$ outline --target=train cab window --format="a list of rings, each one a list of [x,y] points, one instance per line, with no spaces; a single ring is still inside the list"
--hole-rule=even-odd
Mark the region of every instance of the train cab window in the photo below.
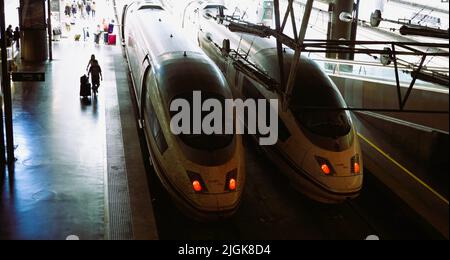
[[[266,99],[252,82],[246,77],[244,77],[243,84],[243,93],[245,98],[251,98],[256,100],[261,99]],[[279,140],[283,142],[286,142],[291,136],[291,134],[285,124],[283,120],[279,117],[278,119],[279,135]],[[266,102],[266,111],[270,111],[270,106],[269,102]],[[270,122],[270,113],[266,113],[267,117],[265,122]]]
[[[308,60],[302,60],[297,76],[296,84],[290,105],[291,110],[299,123],[305,128],[316,135],[333,138],[339,138],[348,135],[352,129],[350,116],[346,111],[340,110],[346,107],[344,99],[337,88],[332,81],[320,68],[315,62]]]
[[[291,136],[291,134],[286,126],[284,122],[280,117],[278,122],[279,132],[279,140],[283,141],[281,142],[286,142]]]
[[[252,82],[245,76],[244,75],[243,84],[243,94],[246,99],[249,98],[257,100],[258,99],[265,99],[265,98],[259,91],[253,82]]]
[[[231,145],[234,139],[234,135],[230,135],[222,134],[221,135],[215,134],[209,135],[203,134],[199,135],[191,134],[189,135],[185,134],[181,134],[179,137],[184,144],[192,148],[203,151],[213,151],[223,149]],[[213,98],[222,101],[222,107],[225,107],[225,98],[219,95],[212,93],[202,92],[202,103],[207,100]],[[183,99],[188,101],[192,109],[193,105],[193,96],[192,92],[188,92],[190,93],[183,94],[176,97],[173,99]],[[202,112],[202,122],[205,117],[210,113],[208,112]],[[178,112],[171,112],[171,117],[175,116]],[[222,117],[225,121],[225,111],[222,111],[223,113]],[[191,120],[191,133],[193,133],[193,125]],[[195,116],[191,113],[191,119]],[[225,125],[224,120],[221,124]]]
[[[161,6],[157,5],[145,5],[143,6],[142,6],[138,9],[141,10],[164,10]]]

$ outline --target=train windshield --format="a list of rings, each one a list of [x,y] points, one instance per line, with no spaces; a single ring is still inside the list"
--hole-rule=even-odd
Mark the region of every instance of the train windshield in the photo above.
[[[194,149],[205,151],[213,151],[223,149],[231,145],[234,139],[234,135],[219,134],[214,134],[210,135],[202,134],[198,135],[194,134],[182,134],[179,136],[183,143],[190,147]],[[193,123],[194,113],[196,113],[193,108],[193,93],[188,93],[176,97],[175,99],[183,99],[189,102],[191,110],[191,120],[190,124],[191,133],[193,133]],[[208,93],[202,92],[202,105],[207,99],[212,99],[219,100],[222,104],[222,108],[225,107],[225,98],[219,95],[212,93]],[[202,122],[212,112],[202,112]],[[226,125],[225,124],[225,112],[223,108],[222,113],[222,126]],[[179,112],[171,112],[172,117],[176,115]]]
[[[346,107],[345,102],[337,88],[331,80],[320,68],[317,64],[309,60],[302,60],[297,76],[296,85],[294,89],[292,99],[290,104],[290,108],[299,123],[311,132],[324,137],[337,138],[348,135],[352,129],[350,116],[347,112],[339,109]]]
[[[150,4],[148,5],[144,5],[139,8],[139,10],[164,10],[161,6],[157,5],[154,5]]]

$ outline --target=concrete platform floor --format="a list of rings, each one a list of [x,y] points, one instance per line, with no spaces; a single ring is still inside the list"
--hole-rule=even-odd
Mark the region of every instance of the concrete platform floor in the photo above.
[[[13,114],[17,161],[14,167],[5,172],[2,176],[0,184],[0,239],[65,239],[73,234],[81,239],[156,239],[157,234],[152,215],[152,208],[141,153],[131,102],[126,64],[120,46],[96,46],[92,43],[76,42],[69,40],[54,44],[54,61],[41,65],[21,64],[21,71],[46,71],[46,82],[38,83],[13,83]],[[103,69],[104,79],[97,99],[83,100],[79,98],[79,79],[84,74],[91,54],[96,55]],[[134,183],[130,190],[127,182]]]

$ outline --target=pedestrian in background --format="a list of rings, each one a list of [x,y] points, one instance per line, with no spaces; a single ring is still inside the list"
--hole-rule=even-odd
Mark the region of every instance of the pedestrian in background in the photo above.
[[[72,16],[71,15],[71,6],[69,1],[67,1],[65,5],[65,15],[68,17]]]
[[[16,27],[14,31],[13,38],[16,44],[16,49],[19,50],[20,48],[20,31],[19,27]]]
[[[77,11],[77,5],[75,1],[76,0],[74,0],[72,4],[72,14],[75,18]]]
[[[12,44],[14,37],[14,33],[12,27],[12,25],[9,25],[6,30],[6,34],[7,44],[8,47],[12,46]]]
[[[97,2],[93,1],[91,7],[91,9],[92,17],[95,18],[96,12],[96,3]]]
[[[87,18],[88,17],[89,18],[91,14],[92,6],[91,8],[91,3],[89,0],[86,5]]]

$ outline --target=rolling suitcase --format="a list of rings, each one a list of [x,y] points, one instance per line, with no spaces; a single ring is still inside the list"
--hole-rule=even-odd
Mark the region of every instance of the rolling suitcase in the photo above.
[[[91,97],[91,84],[89,82],[89,78],[85,75],[83,75],[80,80],[80,97],[87,98],[87,97]]]
[[[108,39],[108,44],[111,45],[116,45],[116,38],[117,38],[115,34],[109,34]]]

